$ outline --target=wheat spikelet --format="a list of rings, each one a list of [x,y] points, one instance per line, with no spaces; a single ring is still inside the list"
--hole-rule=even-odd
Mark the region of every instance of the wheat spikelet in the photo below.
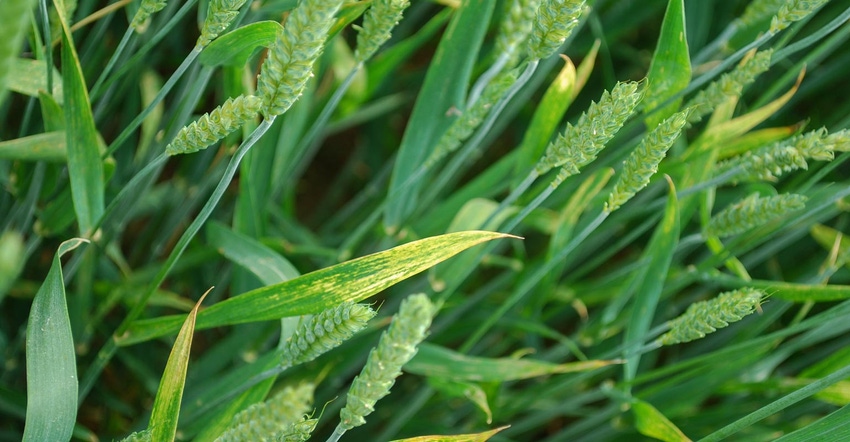
[[[754,0],[748,4],[748,5],[738,20],[745,26],[750,26],[774,16],[779,10],[786,0]]]
[[[291,423],[286,425],[283,430],[276,435],[274,440],[277,442],[306,442],[310,437],[312,433],[315,429],[319,419],[308,419],[304,416],[300,421]]]
[[[802,19],[814,12],[830,0],[787,0],[779,9],[776,15],[772,18],[770,27],[768,33],[774,34],[788,27],[793,23]]]
[[[285,112],[299,98],[312,74],[312,67],[320,54],[329,30],[334,21],[334,16],[341,4],[341,0],[303,0],[291,12],[282,30],[278,33],[275,43],[269,50],[269,57],[264,63],[258,80],[257,95],[263,99],[263,105],[261,111],[265,118],[272,118]]]
[[[784,173],[798,169],[808,169],[807,158],[822,161],[831,161],[834,157],[833,149],[836,143],[845,143],[846,134],[841,133],[833,139],[829,137],[825,128],[822,128],[784,140],[750,151],[738,156],[719,163],[716,168],[719,174],[736,168],[740,171],[733,177],[733,182],[762,180],[775,181]]]
[[[499,31],[496,37],[495,50],[496,54],[508,54],[515,56],[516,49],[527,39],[532,30],[540,3],[540,0],[513,0],[505,3],[507,7],[502,22],[501,20]]]
[[[239,14],[239,9],[245,4],[247,0],[210,0],[208,13],[201,30],[201,33],[195,45],[201,48],[205,47],[225,30]]]
[[[762,73],[769,69],[773,49],[757,52],[754,56],[747,59],[734,69],[724,74],[717,80],[711,83],[705,88],[699,91],[684,107],[694,109],[689,118],[689,123],[697,123],[707,114],[731,97],[740,97],[745,87],[749,85]]]
[[[276,440],[276,435],[286,429],[287,424],[301,422],[304,415],[311,409],[315,385],[307,383],[295,387],[287,386],[276,395],[264,402],[253,404],[235,416],[227,430],[217,438],[215,442],[240,442],[244,441],[269,442]]]
[[[228,99],[223,104],[212,111],[204,115],[198,120],[180,130],[172,142],[167,145],[165,150],[168,155],[172,155],[192,153],[206,148],[229,134],[256,116],[262,101],[256,96],[242,96]]]
[[[348,392],[346,406],[340,412],[341,421],[337,429],[348,430],[365,423],[364,417],[373,412],[375,403],[387,394],[401,372],[401,367],[416,354],[418,344],[425,338],[427,330],[435,313],[435,307],[425,294],[416,294],[409,297],[403,301],[389,328],[381,337],[377,347],[372,350],[362,371],[354,380]]]
[[[481,96],[472,106],[464,111],[460,117],[453,121],[449,128],[440,138],[433,152],[423,165],[429,169],[438,161],[458,148],[475,131],[488,115],[490,110],[505,94],[516,81],[518,73],[515,69],[501,74],[493,81],[488,84]]]
[[[288,367],[311,361],[322,354],[334,348],[361,330],[376,313],[373,309],[365,305],[345,302],[334,308],[326,310],[314,316],[298,328],[285,344],[281,364]]]
[[[651,176],[657,172],[659,164],[678,137],[687,123],[689,109],[674,114],[663,121],[645,137],[641,141],[637,148],[631,153],[625,162],[623,170],[605,205],[606,212],[612,212],[624,204],[649,183]]]
[[[362,27],[358,29],[357,44],[354,55],[357,62],[364,62],[370,58],[384,43],[390,39],[392,30],[398,23],[401,19],[404,11],[410,4],[409,0],[373,0],[372,4],[364,15]]]
[[[669,322],[670,330],[655,341],[662,345],[670,345],[687,342],[702,338],[720,328],[726,327],[731,323],[739,321],[756,310],[767,296],[763,291],[751,288],[743,288],[738,290],[722,293],[713,299],[692,304],[685,313]]]
[[[150,16],[164,8],[167,4],[166,0],[142,0],[139,8],[131,21],[130,26],[134,28],[136,32],[141,33],[145,31],[147,27],[147,23]]]
[[[536,172],[541,175],[556,167],[564,167],[560,176],[566,177],[578,173],[580,168],[593,161],[604,146],[617,132],[633,112],[643,96],[643,89],[640,82],[623,82],[617,84],[610,92],[605,91],[598,102],[591,103],[586,112],[581,115],[575,125],[568,123],[564,132],[548,145],[543,157],[537,163]]]
[[[542,0],[537,12],[537,16],[530,36],[528,54],[530,60],[539,60],[548,57],[558,50],[576,26],[585,4],[585,0]]]
[[[762,198],[754,193],[741,201],[726,208],[711,218],[705,232],[706,236],[727,237],[745,232],[750,229],[786,215],[790,212],[804,208],[807,197],[794,194],[785,194]]]
[[[150,430],[142,430],[144,431],[135,432],[129,435],[125,438],[119,442],[152,442]]]

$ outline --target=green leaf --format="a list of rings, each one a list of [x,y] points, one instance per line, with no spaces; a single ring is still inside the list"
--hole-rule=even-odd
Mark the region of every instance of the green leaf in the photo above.
[[[416,207],[419,192],[423,182],[421,178],[412,182],[408,180],[432,152],[436,142],[454,118],[447,114],[450,109],[463,109],[469,80],[495,4],[495,0],[470,0],[462,3],[455,13],[442,38],[427,73],[405,131],[392,174],[384,215],[384,225],[387,232],[394,233]]]
[[[816,285],[766,280],[752,280],[748,281],[737,277],[716,272],[709,272],[708,280],[724,287],[733,288],[750,287],[762,289],[774,297],[794,302],[826,302],[850,299],[850,285]]]
[[[422,343],[415,357],[404,366],[404,370],[411,373],[432,377],[437,377],[459,381],[488,382],[504,382],[537,377],[547,375],[593,370],[620,362],[614,361],[597,360],[558,364],[527,359],[497,358],[488,358],[467,356],[449,349],[428,343]]]
[[[207,238],[210,244],[231,261],[240,265],[258,277],[264,284],[269,285],[296,278],[301,275],[296,268],[287,260],[258,241],[243,234],[236,232],[217,222],[210,222],[207,228]]]
[[[775,440],[775,442],[795,442],[818,441],[844,441],[850,439],[850,405],[846,405],[841,408],[822,418],[813,423],[809,423],[802,428]]]
[[[13,91],[29,96],[38,97],[40,91],[47,91],[47,70],[45,61],[22,58],[17,58],[12,61],[11,70],[8,79],[8,88]],[[53,67],[53,88],[52,95],[61,105],[63,94],[62,80],[57,70]]]
[[[222,65],[235,66],[244,66],[250,57],[258,47],[269,47],[274,41],[278,32],[283,27],[276,21],[260,21],[246,25],[220,36],[207,46],[199,56],[199,61],[206,66],[213,67]]]
[[[148,428],[151,432],[151,439],[157,441],[174,441],[176,434],[178,420],[188,365],[196,319],[199,309],[204,299],[209,292],[209,289],[199,300],[186,319],[177,337],[165,367],[154,403]]]
[[[75,212],[81,235],[88,236],[94,233],[89,231],[104,212],[104,179],[103,164],[100,158],[98,136],[95,126],[88,94],[80,63],[61,3],[55,1],[62,29],[62,81],[64,92],[64,111],[66,126],[66,137],[69,173]]]
[[[647,402],[637,400],[631,405],[631,409],[634,415],[636,428],[643,435],[659,440],[667,442],[689,442],[691,441],[682,431],[657,409]]]
[[[631,353],[624,367],[626,381],[634,380],[640,360],[640,353],[631,351],[638,349],[645,338],[653,319],[675,250],[678,243],[680,232],[679,207],[675,188],[668,176],[669,190],[668,197],[663,218],[657,227],[644,254],[644,258],[648,260],[648,264],[641,267],[633,282],[635,296],[630,319],[624,335],[624,345],[627,353]]]
[[[63,162],[67,159],[66,152],[66,135],[65,131],[54,131],[20,138],[7,141],[0,142],[0,159],[7,160],[36,161]]]
[[[362,257],[316,271],[282,283],[268,286],[236,296],[205,309],[198,317],[197,328],[203,329],[226,325],[276,319],[283,317],[317,313],[345,301],[356,302],[365,299],[454,255],[474,245],[494,239],[512,237],[506,234],[478,231],[469,231],[442,235],[408,243],[389,250]],[[135,322],[123,336],[117,338],[119,345],[128,345],[175,332],[185,316],[179,315]]]
[[[458,435],[442,435],[422,436],[395,440],[392,442],[484,442],[488,440],[497,433],[506,429],[510,426],[504,426],[495,429],[479,433],[474,433]]]
[[[23,441],[67,441],[71,437],[76,419],[78,387],[74,344],[68,312],[60,257],[88,240],[76,238],[61,243],[54,257],[48,274],[33,301],[27,326],[26,344],[27,400],[26,420]]]
[[[487,229],[500,224],[516,212],[516,208],[509,208],[500,212],[488,226],[483,225],[494,211],[498,208],[499,204],[489,199],[475,198],[468,202],[459,210],[449,226],[446,232],[456,232],[475,229]],[[478,262],[481,247],[475,247],[462,253],[450,262],[438,264],[429,270],[429,279],[434,290],[441,291],[450,283],[454,283],[459,278],[463,278],[469,273],[465,270]]]
[[[447,396],[464,398],[470,401],[486,415],[486,423],[491,425],[493,416],[487,400],[487,395],[483,388],[479,385],[474,383],[457,381],[436,377],[429,377],[428,380],[429,385]]]
[[[516,187],[536,164],[544,152],[553,134],[557,129],[566,111],[573,100],[576,86],[576,69],[571,60],[565,56],[561,55],[566,63],[549,87],[540,101],[524,134],[521,144],[516,148],[519,152],[517,160],[514,165],[514,176],[512,187]]]
[[[644,99],[646,113],[654,112],[646,118],[646,126],[651,130],[662,121],[677,111],[681,102],[681,98],[656,111],[657,107],[687,87],[691,78],[691,67],[685,25],[684,0],[669,0],[665,14],[657,46],[647,76],[649,81],[648,90]]]

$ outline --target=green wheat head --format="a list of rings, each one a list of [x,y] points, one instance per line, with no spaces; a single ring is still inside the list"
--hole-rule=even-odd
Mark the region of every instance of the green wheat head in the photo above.
[[[699,91],[684,107],[695,109],[689,116],[689,123],[697,123],[707,114],[731,97],[740,97],[745,87],[749,85],[762,73],[769,69],[773,49],[768,49],[757,53],[731,71],[722,75],[719,79],[711,83],[707,87]]]
[[[785,216],[789,213],[804,208],[807,197],[795,194],[785,194],[762,198],[754,193],[739,202],[724,209],[712,218],[709,222],[705,232],[706,236],[726,237],[736,235],[775,219]]]
[[[278,33],[276,41],[269,51],[269,57],[264,63],[258,81],[257,95],[261,97],[263,102],[261,111],[264,117],[268,119],[284,113],[299,99],[312,73],[312,67],[320,54],[330,28],[334,21],[334,17],[341,4],[341,0],[303,0],[291,12],[282,30]]]
[[[845,152],[850,151],[850,129],[844,129],[827,136],[824,140],[825,143],[832,146],[832,151],[838,151]]]
[[[362,371],[354,380],[348,392],[346,406],[340,412],[340,428],[347,430],[365,424],[364,417],[373,412],[375,403],[388,394],[397,377],[401,374],[401,368],[416,354],[418,345],[426,336],[426,332],[436,311],[435,306],[425,294],[416,294],[409,297],[403,301],[389,328],[381,337],[377,347],[372,350]]]
[[[638,192],[648,185],[651,177],[657,172],[658,166],[665,156],[667,152],[680,135],[688,121],[689,109],[674,114],[663,121],[645,137],[641,141],[637,148],[630,154],[625,163],[619,178],[605,205],[605,211],[612,212],[621,206],[630,199]]]
[[[165,150],[168,155],[186,154],[195,152],[206,148],[223,138],[256,116],[263,102],[258,97],[241,95],[235,98],[231,98],[212,111],[204,115],[198,120],[180,130],[172,142],[167,145]]]
[[[247,0],[211,0],[210,2],[207,16],[201,30],[201,34],[196,42],[196,46],[201,48],[205,47],[225,30],[239,14],[239,9],[245,4]]]
[[[299,421],[288,424],[277,434],[273,440],[276,442],[305,442],[310,438],[318,423],[318,419],[309,419],[305,417]]]
[[[134,28],[139,33],[144,32],[147,26],[149,18],[155,13],[163,9],[167,4],[166,0],[142,0],[139,8],[131,21],[130,26]]]
[[[605,91],[598,102],[591,103],[586,112],[581,115],[575,125],[568,123],[564,132],[548,145],[544,155],[536,166],[536,172],[541,175],[556,167],[562,167],[562,171],[559,175],[559,180],[578,173],[580,169],[594,160],[598,154],[632,114],[643,96],[644,89],[641,82],[620,82],[610,92]]]
[[[786,0],[777,13],[772,19],[768,33],[774,34],[786,28],[795,22],[801,20],[814,12],[830,0]]]
[[[808,169],[807,159],[812,159],[820,161],[831,161],[834,157],[836,142],[841,149],[846,149],[847,143],[847,135],[840,132],[838,136],[831,138],[824,127],[810,132],[792,137],[786,140],[779,141],[718,163],[716,170],[721,173],[734,169],[739,170],[732,182],[743,181],[756,181],[760,180],[775,181],[784,173],[799,169]]]
[[[34,6],[34,2],[30,0],[2,0],[0,3],[0,17],[2,17],[3,24],[0,28],[0,103],[2,103],[6,90],[7,78],[14,60],[18,55],[23,41],[24,33],[30,12]]]
[[[357,62],[364,62],[373,56],[384,43],[390,39],[392,30],[398,23],[401,19],[404,11],[410,4],[409,0],[373,0],[371,6],[364,15],[362,27],[358,29],[357,44],[354,55]]]
[[[661,345],[670,345],[687,342],[702,338],[720,328],[724,328],[731,323],[739,321],[756,310],[767,296],[763,291],[751,288],[744,288],[723,293],[713,299],[692,304],[685,313],[669,322],[670,330],[655,341]]]
[[[282,365],[287,367],[309,362],[324,353],[336,347],[365,327],[368,322],[377,313],[367,305],[346,302],[315,315],[299,327],[286,343],[283,349]]]
[[[548,57],[557,51],[576,26],[585,4],[585,0],[542,0],[537,12],[537,16],[531,32],[528,53],[530,60],[540,60]]]
[[[518,47],[525,42],[532,30],[538,9],[540,5],[540,0],[514,0],[506,2],[507,8],[503,20],[501,21],[499,31],[496,38],[495,53],[500,54],[505,53],[514,56]]]
[[[289,424],[303,422],[303,416],[311,410],[315,385],[307,383],[294,387],[288,386],[271,398],[264,402],[253,404],[235,416],[231,422],[230,426],[222,435],[217,438],[215,442],[239,442],[246,441],[269,442],[277,440],[276,435],[287,430]]]
[[[462,144],[486,118],[490,110],[505,94],[516,81],[518,74],[517,70],[511,70],[500,74],[486,86],[480,98],[469,108],[464,111],[460,117],[453,121],[449,128],[440,138],[433,152],[425,162],[424,167],[429,168],[447,155],[458,149]]]
[[[772,17],[777,13],[786,0],[754,0],[748,4],[738,21],[746,26],[750,26]]]

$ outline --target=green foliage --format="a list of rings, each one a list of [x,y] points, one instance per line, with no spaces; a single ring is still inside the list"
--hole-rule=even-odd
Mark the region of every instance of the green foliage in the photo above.
[[[479,0],[442,2],[306,0],[242,0],[95,2],[0,0],[0,364],[0,440],[399,440],[411,441],[564,440],[827,440],[843,431],[847,415],[850,350],[841,337],[850,332],[850,178],[850,102],[844,99],[850,12],[847,1],[758,0],[682,1]]]

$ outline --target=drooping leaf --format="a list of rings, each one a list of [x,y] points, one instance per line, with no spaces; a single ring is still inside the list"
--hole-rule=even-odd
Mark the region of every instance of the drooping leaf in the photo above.
[[[613,361],[597,360],[558,364],[528,359],[496,358],[488,358],[469,356],[427,342],[421,344],[417,355],[405,365],[404,370],[416,374],[460,381],[487,382],[504,382],[554,374],[577,372],[598,369],[621,361]]]
[[[201,312],[198,317],[197,328],[204,329],[219,326],[275,319],[283,317],[317,313],[345,301],[356,302],[367,298],[396,283],[420,272],[474,245],[495,239],[509,237],[505,234],[479,231],[467,231],[432,237],[402,245],[389,250],[362,257],[310,273],[285,282],[250,291],[214,305]],[[178,315],[134,322],[126,334],[117,338],[121,345],[127,345],[174,332],[183,321],[184,316]]]

